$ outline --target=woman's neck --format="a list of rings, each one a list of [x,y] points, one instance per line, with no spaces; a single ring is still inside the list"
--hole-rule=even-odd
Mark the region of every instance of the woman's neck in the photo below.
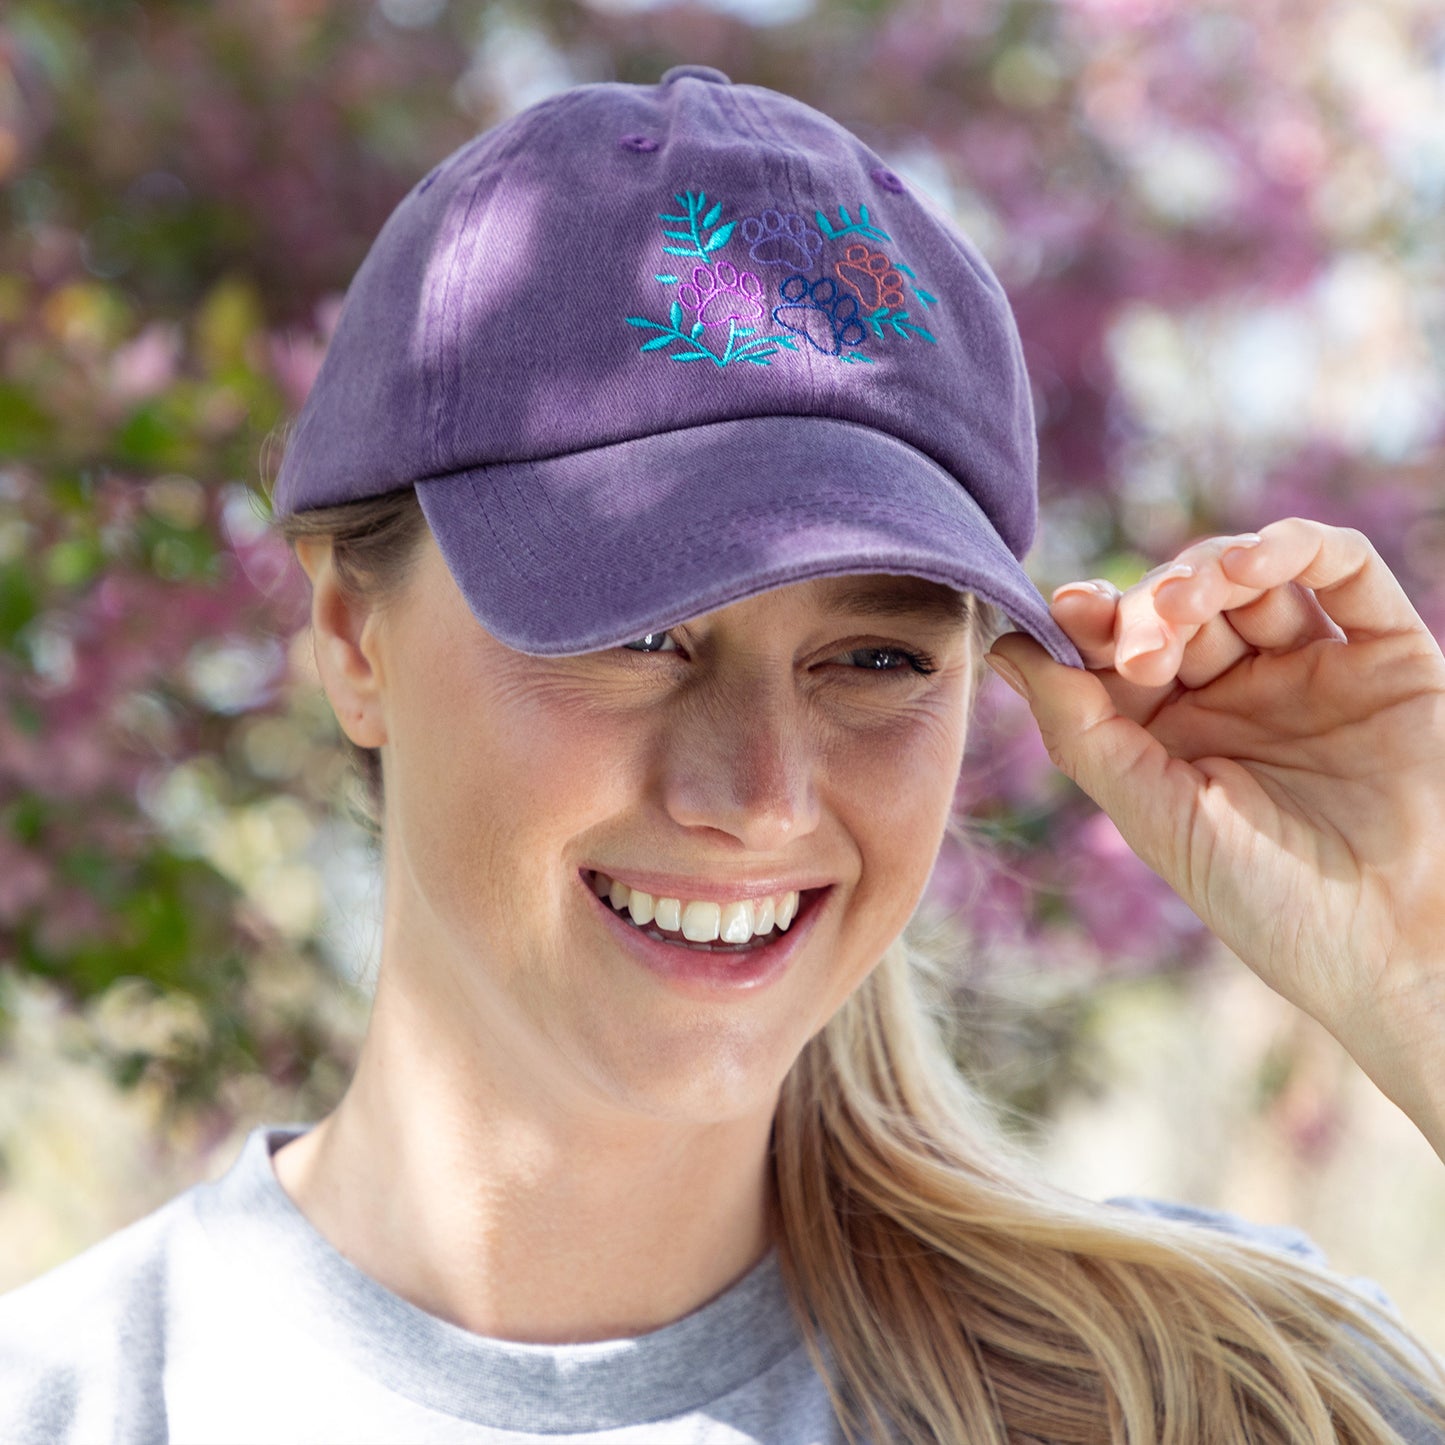
[[[763,1257],[769,1245],[769,1116],[698,1125],[587,1112],[558,1097],[514,1099],[496,1077],[477,1071],[479,1049],[449,1049],[439,1028],[429,1031],[391,1011],[380,990],[356,1074],[341,1104],[309,1131],[276,1151],[273,1166],[282,1187],[314,1227],[354,1265],[400,1297],[471,1332],[524,1343],[572,1343],[644,1334],[689,1313],[727,1288]]]

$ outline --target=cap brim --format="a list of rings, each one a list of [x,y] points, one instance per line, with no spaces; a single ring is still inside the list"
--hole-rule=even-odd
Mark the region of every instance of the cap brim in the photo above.
[[[819,577],[859,573],[896,573],[923,577],[990,601],[1062,664],[1084,666],[1072,642],[1053,621],[1044,598],[961,483],[923,453],[891,435],[856,423],[812,416],[771,416],[709,423],[537,461],[490,465],[417,482],[417,496],[446,563],[478,621],[503,644],[534,655],[568,655],[616,646],[774,587]]]

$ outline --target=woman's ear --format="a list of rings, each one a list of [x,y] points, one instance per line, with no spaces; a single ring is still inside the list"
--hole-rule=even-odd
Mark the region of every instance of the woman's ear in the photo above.
[[[311,620],[315,661],[324,689],[343,732],[359,747],[376,748],[386,742],[381,676],[377,665],[378,613],[370,606],[348,596],[341,587],[334,567],[332,543],[326,538],[301,538],[296,541],[296,554],[312,585]]]

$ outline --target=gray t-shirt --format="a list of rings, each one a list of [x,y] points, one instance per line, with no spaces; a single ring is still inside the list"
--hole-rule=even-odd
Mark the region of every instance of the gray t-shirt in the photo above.
[[[844,1441],[791,1314],[773,1253],[726,1291],[682,1319],[641,1337],[567,1346],[525,1345],[481,1337],[419,1309],[358,1270],[315,1229],[280,1187],[269,1156],[309,1124],[256,1127],[224,1177],[192,1188],[72,1259],[0,1298],[0,1440],[7,1445],[222,1445],[276,1445],[280,1442],[483,1445],[841,1445]],[[1174,1214],[1319,1257],[1297,1231],[1250,1226],[1234,1217],[1139,1200],[1120,1200],[1129,1207]]]

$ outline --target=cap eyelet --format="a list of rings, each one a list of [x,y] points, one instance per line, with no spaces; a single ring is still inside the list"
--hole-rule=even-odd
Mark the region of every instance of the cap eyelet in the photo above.
[[[870,173],[871,178],[882,188],[892,193],[900,194],[907,190],[904,183],[894,172],[882,167],[876,167]]]
[[[653,138],[639,134],[630,134],[619,138],[619,146],[624,149],[639,153],[648,153],[656,151],[659,147],[659,143]]]

